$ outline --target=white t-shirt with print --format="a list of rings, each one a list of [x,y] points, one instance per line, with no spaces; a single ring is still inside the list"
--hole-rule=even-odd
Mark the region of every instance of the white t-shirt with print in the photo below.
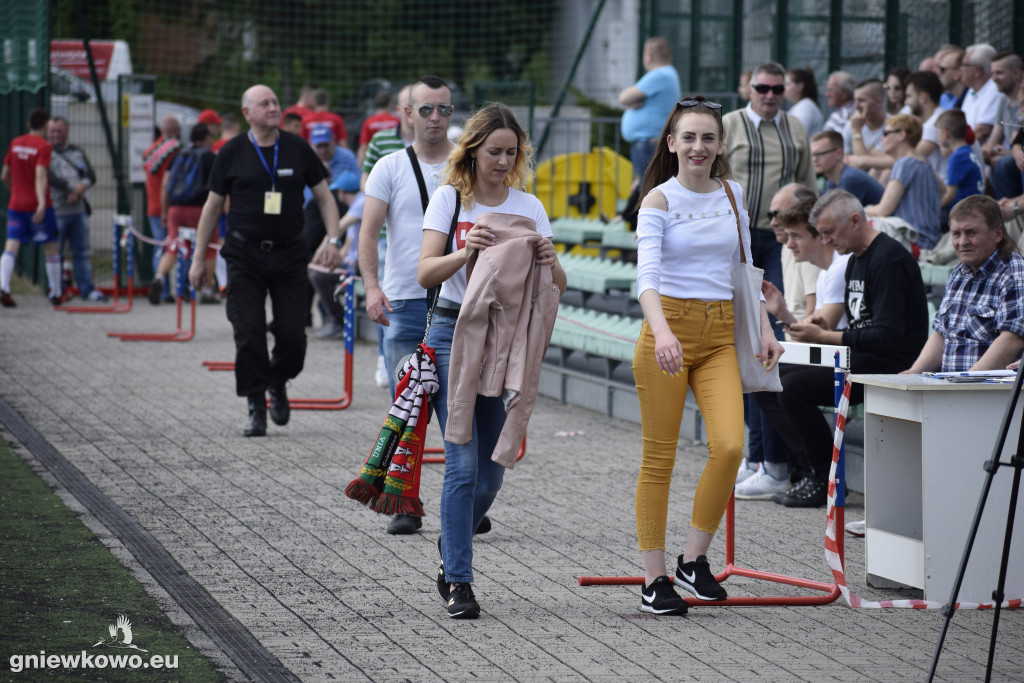
[[[499,206],[487,206],[475,202],[469,210],[461,206],[452,251],[457,251],[465,246],[466,236],[481,215],[487,213],[498,213],[522,216],[532,219],[535,223],[539,234],[544,237],[551,238],[552,232],[549,220],[542,204],[535,196],[522,191],[510,188],[507,199]],[[444,186],[437,189],[433,195],[424,218],[423,230],[431,230],[448,234],[456,204],[456,192],[452,186]],[[439,297],[457,303],[462,303],[467,285],[465,266],[443,283]]]
[[[388,300],[425,299],[426,291],[417,283],[417,265],[419,260],[424,216],[421,197],[411,161],[406,152],[398,151],[383,157],[375,164],[367,179],[365,190],[366,197],[373,197],[388,204],[386,219],[387,230],[386,234],[387,246],[384,276],[381,287]],[[437,188],[446,162],[430,165],[419,161],[428,195],[432,195]]]

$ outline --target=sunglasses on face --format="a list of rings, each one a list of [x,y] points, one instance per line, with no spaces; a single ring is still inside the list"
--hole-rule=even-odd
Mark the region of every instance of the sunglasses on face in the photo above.
[[[830,148],[830,149],[817,152],[812,152],[811,156],[814,158],[818,158],[834,152],[838,150],[838,148]]]
[[[769,91],[776,95],[783,95],[785,91],[785,86],[782,84],[775,85],[757,84],[749,87],[761,95],[766,95]]]
[[[885,129],[887,130],[883,130],[883,137],[888,136],[891,134],[896,134],[903,131],[900,129]]]
[[[769,221],[772,221],[782,212],[778,210],[770,211],[772,210],[768,211],[766,215]]]
[[[695,107],[699,105],[703,105],[708,108],[714,110],[720,110],[723,106],[718,103],[707,101],[701,101],[689,99],[687,100],[681,100],[677,102],[677,105],[684,108],[688,108]]]
[[[430,117],[433,113],[436,107],[441,116],[446,118],[452,115],[454,108],[452,104],[440,104],[436,105],[430,104],[422,104],[417,109],[420,117],[425,119]]]

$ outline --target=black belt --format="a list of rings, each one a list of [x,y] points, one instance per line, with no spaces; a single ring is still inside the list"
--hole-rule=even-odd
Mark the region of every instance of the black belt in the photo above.
[[[461,307],[461,304],[453,302],[447,300],[439,299],[435,306],[434,315],[443,317],[454,318],[458,318]]]
[[[260,240],[252,239],[238,231],[232,230],[228,232],[228,236],[247,245],[248,246],[263,252],[271,252],[283,249],[291,246],[301,241],[297,238],[288,240]]]

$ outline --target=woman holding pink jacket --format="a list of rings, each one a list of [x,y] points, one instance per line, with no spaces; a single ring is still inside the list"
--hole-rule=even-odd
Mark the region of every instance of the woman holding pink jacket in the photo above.
[[[566,277],[557,259],[550,224],[540,200],[522,190],[529,176],[532,151],[526,134],[508,107],[499,103],[489,103],[470,117],[448,161],[442,186],[434,193],[424,217],[424,233],[417,280],[425,289],[441,285],[440,295],[431,320],[427,344],[435,350],[440,391],[432,400],[443,435],[449,418],[448,383],[453,334],[467,287],[467,265],[473,252],[481,252],[496,244],[497,232],[492,225],[504,216],[514,216],[518,224],[534,225],[541,238],[534,241],[535,266],[550,268],[550,278],[560,293],[565,291]],[[472,554],[473,533],[490,507],[502,483],[505,467],[491,459],[507,414],[502,397],[476,396],[475,404],[460,409],[473,410],[471,439],[461,445],[444,440],[446,465],[441,501],[441,536],[437,542],[441,559],[436,586],[451,618],[477,618],[481,612],[473,591]],[[448,246],[453,221],[457,224],[450,252]]]

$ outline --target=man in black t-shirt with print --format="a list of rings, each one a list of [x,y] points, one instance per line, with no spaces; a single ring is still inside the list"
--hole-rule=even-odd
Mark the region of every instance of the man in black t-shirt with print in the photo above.
[[[338,213],[327,184],[328,173],[310,146],[300,137],[278,129],[282,115],[276,95],[265,85],[254,85],[243,94],[241,109],[251,132],[234,137],[221,148],[211,171],[208,196],[199,221],[195,251],[201,254],[208,245],[227,197],[231,199],[227,221],[230,228],[220,252],[228,264],[229,293],[226,310],[234,331],[236,392],[248,398],[249,420],[244,432],[247,437],[266,434],[266,394],[270,395],[270,417],[278,426],[288,423],[290,411],[284,384],[302,371],[306,347],[305,314],[307,251],[301,236],[303,225],[303,188],[310,186],[328,231],[313,260],[331,269],[340,264]],[[268,292],[272,303],[274,346],[272,355],[267,352],[265,302]],[[192,285],[200,290],[207,276],[202,260],[194,260],[188,276]]]
[[[891,237],[874,229],[865,216],[863,205],[850,192],[834,188],[817,200],[810,214],[810,221],[825,244],[834,247],[840,255],[852,254],[845,273],[845,311],[850,327],[841,331],[826,329],[822,318],[793,324],[788,331],[795,341],[851,347],[852,373],[896,374],[912,364],[923,347],[930,331],[926,296],[919,267],[908,250]],[[828,422],[817,406],[834,404],[833,369],[783,364],[780,368],[783,389],[781,393],[755,393],[758,403],[778,433],[788,445],[805,477],[784,494],[775,494],[773,500],[788,507],[819,507],[825,505],[832,452],[833,434]],[[863,385],[853,384],[850,403],[863,402]]]

